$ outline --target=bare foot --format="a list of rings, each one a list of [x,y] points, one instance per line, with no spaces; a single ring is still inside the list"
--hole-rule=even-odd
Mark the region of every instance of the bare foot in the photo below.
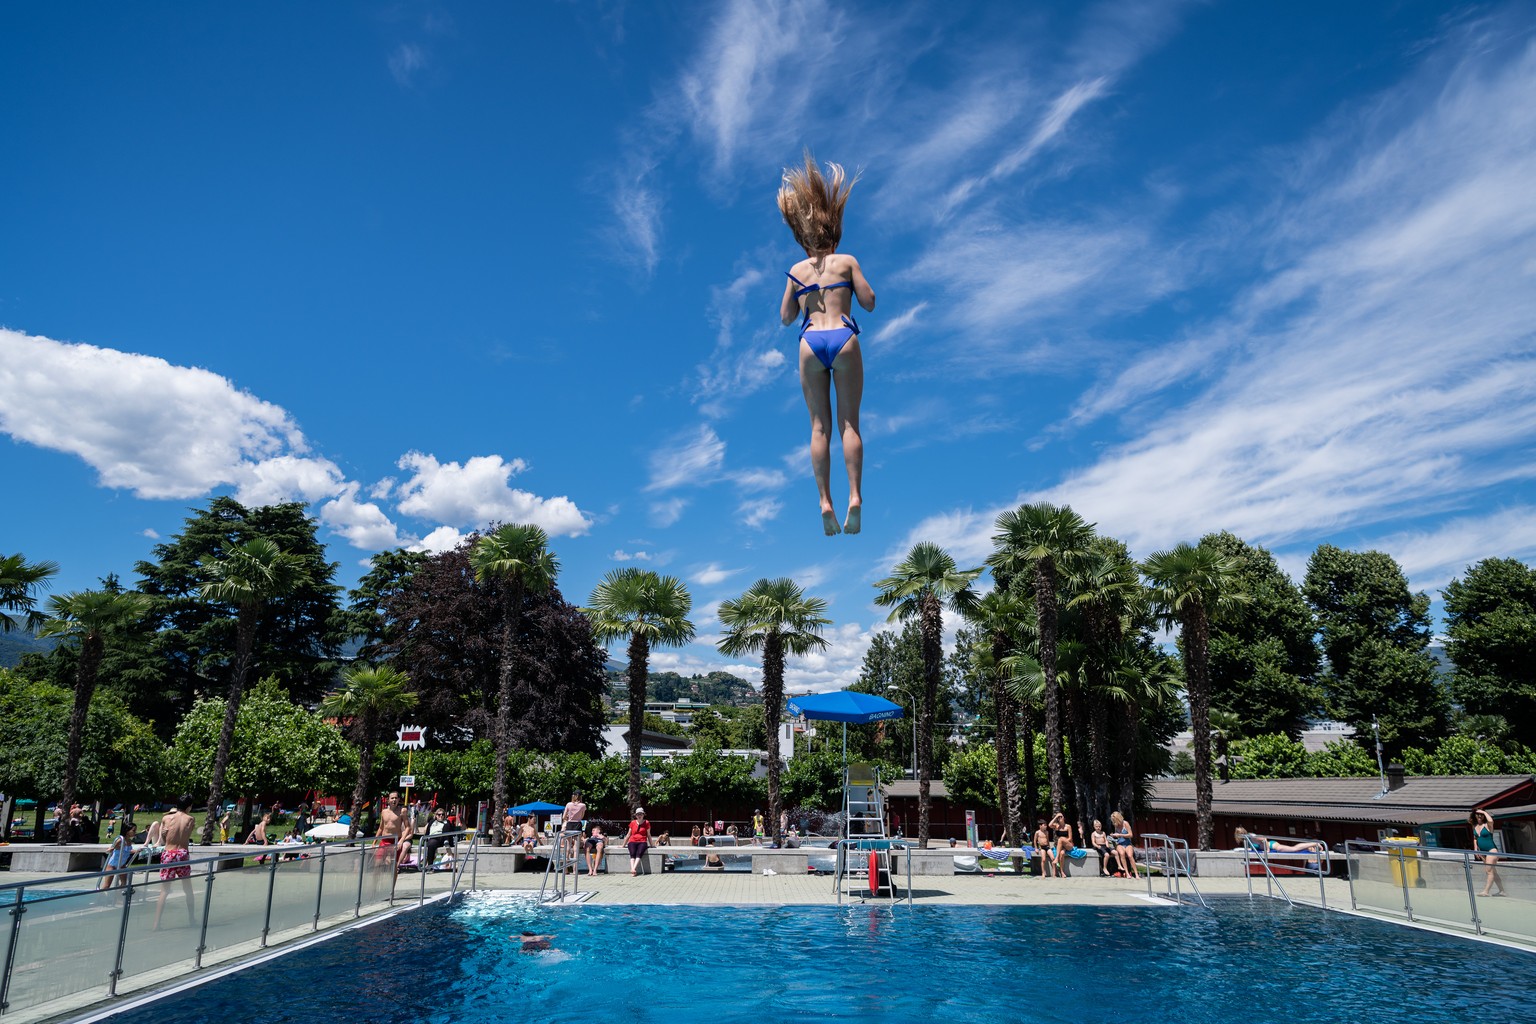
[[[822,521],[825,535],[830,536],[837,535],[841,530],[835,516],[835,511],[828,510],[821,513]]]
[[[849,509],[843,525],[844,532],[850,535],[854,535],[859,533],[861,529],[861,506],[857,505],[852,505]]]

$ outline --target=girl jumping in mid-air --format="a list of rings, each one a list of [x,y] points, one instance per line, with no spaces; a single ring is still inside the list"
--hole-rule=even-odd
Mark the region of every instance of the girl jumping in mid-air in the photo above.
[[[819,496],[824,533],[829,536],[840,532],[830,488],[831,389],[836,388],[838,430],[849,480],[848,512],[840,530],[855,535],[861,530],[862,442],[857,424],[864,381],[858,325],[849,314],[855,297],[866,312],[875,309],[875,294],[854,256],[836,252],[841,237],[843,210],[852,187],[841,165],[829,162],[830,180],[824,177],[808,150],[802,167],[785,171],[778,195],[779,210],[808,257],[790,269],[781,305],[782,322],[787,325],[800,316],[799,370],[803,393],[811,418],[811,460]]]

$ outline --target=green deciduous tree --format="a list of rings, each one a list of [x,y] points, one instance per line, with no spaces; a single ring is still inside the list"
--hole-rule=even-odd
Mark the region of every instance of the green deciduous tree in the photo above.
[[[759,579],[740,598],[722,602],[717,613],[725,631],[716,645],[725,656],[761,655],[763,677],[762,695],[768,759],[767,771],[768,827],[777,832],[781,808],[779,728],[784,702],[785,656],[801,656],[825,649],[827,644],[820,631],[832,622],[825,616],[826,604],[822,599],[806,596],[802,588],[790,578]]]
[[[96,688],[106,638],[114,632],[137,622],[147,613],[152,601],[143,595],[102,591],[83,591],[52,597],[49,603],[51,618],[44,623],[39,635],[60,638],[77,648],[76,669],[68,728],[61,802],[66,809],[75,801],[78,770],[82,755],[87,716]],[[59,823],[58,843],[72,841],[70,818],[66,813]]]
[[[1269,551],[1224,532],[1206,535],[1199,543],[1236,560],[1235,584],[1251,598],[1211,624],[1209,663],[1212,707],[1236,714],[1241,731],[1248,735],[1282,732],[1295,739],[1321,708],[1322,694],[1316,683],[1320,664],[1313,614],[1299,588],[1287,577]]]
[[[1311,761],[1303,744],[1282,733],[1273,733],[1235,741],[1231,746],[1232,763],[1230,769],[1231,777],[1237,779],[1305,778],[1311,766]]]
[[[1405,575],[1390,554],[1375,551],[1353,552],[1322,544],[1310,558],[1303,589],[1316,614],[1328,667],[1322,678],[1327,706],[1332,716],[1353,726],[1359,735],[1369,735],[1373,717],[1379,717],[1382,743],[1393,756],[1405,745],[1432,742],[1446,734],[1450,704],[1428,651],[1430,636],[1427,595],[1410,593]]]
[[[605,644],[623,639],[628,641],[629,753],[630,768],[629,803],[633,808],[641,799],[641,745],[650,651],[657,646],[681,647],[692,641],[696,629],[688,617],[692,601],[686,586],[677,578],[639,569],[622,569],[609,572],[593,591],[587,612],[596,638]]]
[[[342,688],[325,697],[320,706],[320,714],[348,723],[359,752],[359,767],[351,805],[348,838],[356,838],[364,803],[370,791],[374,749],[384,735],[385,728],[394,717],[404,714],[416,705],[416,696],[408,689],[409,677],[393,668],[358,665],[343,675]]]
[[[293,702],[276,679],[268,677],[251,688],[239,705],[225,773],[225,790],[250,798],[269,797],[315,789],[339,793],[349,788],[357,776],[357,753],[335,726],[326,723],[322,716]],[[181,785],[193,788],[211,784],[218,740],[226,717],[226,702],[215,697],[199,701],[178,726],[168,760]]]
[[[1319,778],[1365,777],[1377,775],[1379,770],[1375,758],[1358,744],[1347,740],[1329,741],[1322,750],[1311,752],[1308,756],[1306,775]]]
[[[1470,567],[1462,578],[1452,581],[1443,591],[1447,624],[1446,651],[1455,666],[1450,682],[1452,697],[1468,715],[1503,717],[1513,738],[1527,745],[1536,745],[1536,569],[1512,558],[1489,558]]]
[[[889,621],[915,619],[921,630],[924,674],[918,727],[919,847],[927,848],[931,812],[932,746],[933,726],[943,666],[943,609],[945,605],[962,614],[970,613],[979,598],[971,586],[984,570],[979,567],[961,571],[951,555],[931,542],[917,542],[903,561],[894,567],[890,576],[875,583],[877,605],[892,608]]]

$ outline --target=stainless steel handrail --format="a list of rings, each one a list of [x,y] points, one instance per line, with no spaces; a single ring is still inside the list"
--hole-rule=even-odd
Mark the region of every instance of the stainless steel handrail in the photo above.
[[[1186,840],[1159,833],[1142,833],[1143,847],[1143,861],[1148,865],[1148,897],[1157,895],[1153,890],[1151,865],[1154,860],[1162,860],[1165,885],[1164,897],[1173,899],[1177,903],[1183,903],[1181,878],[1186,878],[1195,897],[1202,907],[1208,906],[1195,881],[1192,869],[1192,856]],[[1155,848],[1161,852],[1161,857],[1155,858],[1150,855]]]
[[[1270,844],[1284,842],[1295,846],[1296,837],[1267,836],[1249,832],[1243,846],[1245,875],[1248,880],[1249,896],[1253,895],[1251,864],[1256,859],[1265,871],[1266,888],[1273,885],[1290,906],[1294,906],[1294,902],[1273,869]],[[1317,851],[1287,852],[1280,854],[1288,859],[1280,865],[1286,870],[1301,874],[1314,875],[1318,878],[1320,906],[1327,907],[1324,879],[1331,873],[1331,851],[1325,842],[1313,839],[1302,839],[1301,842],[1317,844]],[[1303,858],[1294,861],[1289,858]]]

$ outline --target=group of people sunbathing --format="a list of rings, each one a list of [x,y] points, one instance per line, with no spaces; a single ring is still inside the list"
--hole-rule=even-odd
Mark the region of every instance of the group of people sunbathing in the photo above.
[[[1106,832],[1100,820],[1094,820],[1089,842],[1098,855],[1099,874],[1103,876],[1124,877],[1136,876],[1136,867],[1132,829],[1122,814],[1117,810],[1109,817],[1113,832]],[[1040,859],[1040,874],[1044,877],[1067,877],[1068,860],[1086,858],[1086,852],[1075,845],[1073,827],[1059,811],[1048,821],[1040,819],[1033,837],[1036,854]]]

